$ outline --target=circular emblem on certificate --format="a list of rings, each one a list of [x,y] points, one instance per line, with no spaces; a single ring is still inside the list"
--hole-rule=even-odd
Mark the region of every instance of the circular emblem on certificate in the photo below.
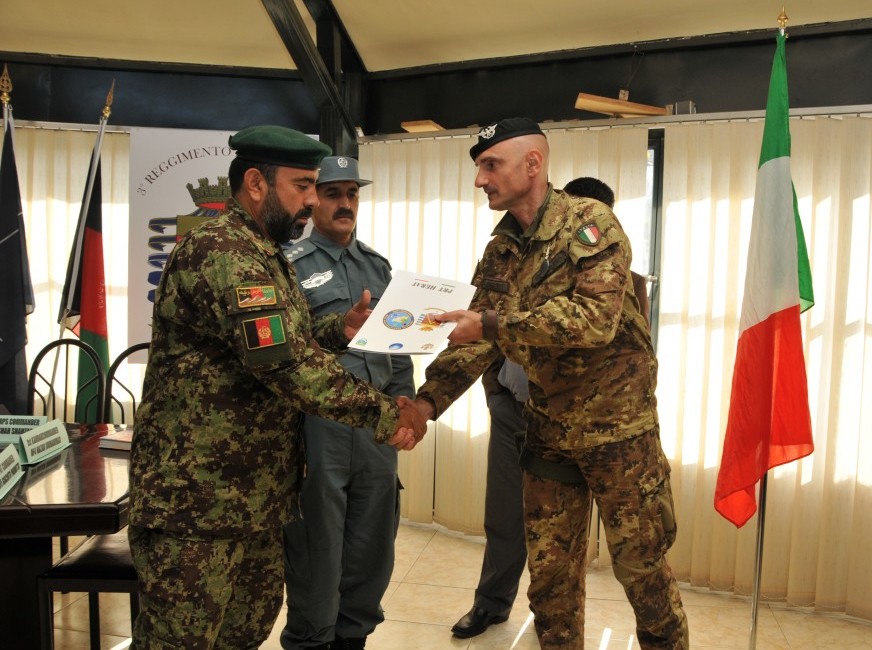
[[[414,317],[412,313],[408,311],[399,309],[395,309],[386,313],[383,319],[384,325],[390,329],[395,330],[399,330],[406,329],[414,323]]]

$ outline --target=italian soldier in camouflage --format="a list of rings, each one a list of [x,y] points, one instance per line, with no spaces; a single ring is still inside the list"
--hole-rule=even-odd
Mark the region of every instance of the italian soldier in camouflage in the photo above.
[[[486,191],[491,209],[508,211],[497,226],[472,279],[477,289],[469,310],[449,312],[438,319],[457,322],[450,344],[429,366],[416,403],[424,416],[435,419],[501,355],[521,365],[529,378],[529,398],[524,408],[528,434],[522,459],[526,538],[531,582],[528,594],[541,647],[547,650],[584,647],[585,561],[591,497],[597,501],[617,579],[621,582],[636,615],[637,635],[641,648],[687,650],[689,634],[679,591],[665,556],[676,535],[668,464],[660,445],[655,393],[658,364],[630,277],[631,250],[629,242],[613,212],[600,201],[575,198],[551,186],[547,179],[548,142],[536,123],[526,118],[509,118],[482,130],[470,153],[477,166],[476,185]]]
[[[256,648],[268,637],[281,606],[283,580],[281,526],[290,520],[299,481],[299,425],[303,411],[373,430],[376,441],[411,449],[426,427],[410,401],[395,400],[345,371],[327,350],[341,350],[367,317],[368,294],[349,312],[314,320],[280,247],[306,220],[317,200],[314,189],[319,162],[330,149],[301,133],[286,128],[264,126],[244,129],[230,138],[230,146],[238,152],[228,174],[233,195],[226,213],[190,230],[177,244],[166,265],[156,296],[152,337],[141,405],[136,415],[130,466],[130,545],[140,584],[140,614],[134,624],[133,648]]]

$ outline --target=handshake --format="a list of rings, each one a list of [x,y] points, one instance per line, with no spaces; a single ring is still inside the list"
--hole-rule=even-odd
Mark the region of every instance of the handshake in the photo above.
[[[435,413],[433,407],[429,402],[420,399],[414,400],[404,396],[400,396],[396,398],[400,413],[395,434],[387,442],[400,450],[412,450],[427,432],[427,420],[432,418]]]

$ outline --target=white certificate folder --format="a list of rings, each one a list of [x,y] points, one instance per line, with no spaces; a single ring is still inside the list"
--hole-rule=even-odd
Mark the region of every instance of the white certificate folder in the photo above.
[[[473,285],[422,274],[396,270],[392,275],[392,280],[366,322],[349,344],[350,349],[391,354],[426,354],[438,352],[455,326],[452,322],[439,323],[433,317],[454,310],[467,309],[476,289]]]

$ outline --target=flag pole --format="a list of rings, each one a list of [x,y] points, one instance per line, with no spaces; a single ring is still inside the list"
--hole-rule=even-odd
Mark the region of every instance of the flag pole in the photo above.
[[[4,129],[9,125],[9,120],[11,116],[12,109],[10,101],[10,94],[12,90],[12,86],[11,79],[8,73],[8,69],[7,64],[4,64],[2,76],[0,76],[0,102],[2,102],[3,109]]]
[[[89,207],[96,175],[97,165],[100,155],[105,126],[111,113],[111,107],[113,99],[115,83],[113,79],[100,117],[97,138],[92,154],[84,197],[80,209],[77,227],[75,250],[81,250],[86,224],[86,214]],[[67,318],[72,308],[72,303],[75,297],[75,291],[69,291],[60,326],[59,339],[63,337]],[[72,278],[78,277],[80,256],[76,256],[73,260]]]
[[[765,518],[767,486],[768,472],[763,474],[760,480],[758,501],[759,505],[758,512],[755,564],[755,572],[752,596],[751,622],[749,646],[749,650],[755,650],[757,633],[758,611],[762,570],[762,564]]]
[[[764,542],[765,518],[767,495],[767,485],[768,471],[760,478],[758,501],[759,505],[757,526],[754,581],[753,586],[751,608],[751,623],[749,643],[749,650],[755,650],[756,646],[759,602],[762,576],[762,561]],[[788,18],[783,5],[777,21],[781,35],[784,37]]]

